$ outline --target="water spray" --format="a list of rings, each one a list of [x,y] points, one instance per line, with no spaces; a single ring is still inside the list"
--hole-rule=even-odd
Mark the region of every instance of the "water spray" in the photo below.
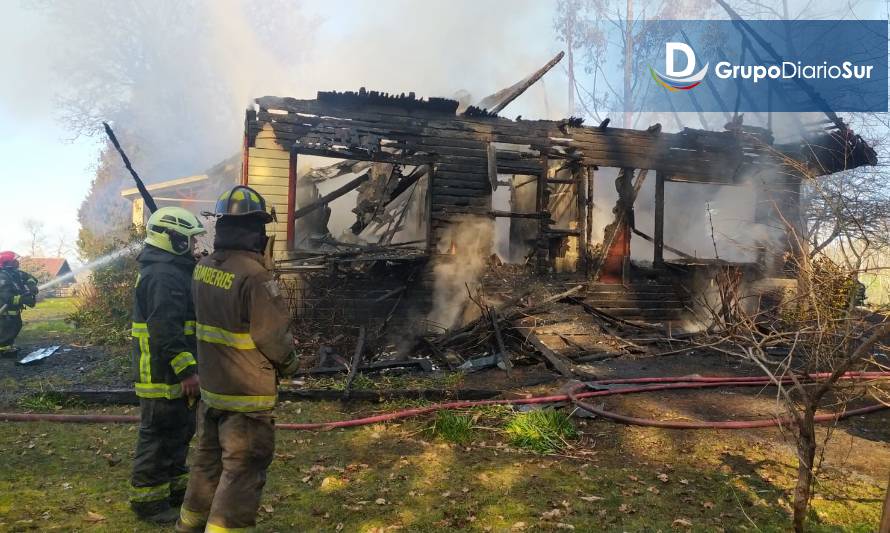
[[[134,252],[142,246],[142,242],[136,241],[79,267],[64,275],[38,286],[38,290],[42,291],[75,278],[79,273],[87,272],[106,265],[123,256]]]

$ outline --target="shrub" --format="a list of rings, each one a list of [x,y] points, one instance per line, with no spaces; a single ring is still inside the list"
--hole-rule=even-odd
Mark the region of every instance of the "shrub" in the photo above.
[[[131,325],[131,313],[134,291],[138,270],[136,258],[139,248],[138,244],[140,236],[134,233],[131,242],[115,242],[105,246],[100,257],[96,261],[108,261],[93,270],[88,284],[79,291],[75,312],[69,317],[85,340],[97,344],[123,344],[129,341]]]

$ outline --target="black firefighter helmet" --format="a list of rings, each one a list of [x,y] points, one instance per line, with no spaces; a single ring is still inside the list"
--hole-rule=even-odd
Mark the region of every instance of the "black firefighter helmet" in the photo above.
[[[261,219],[266,224],[271,223],[275,217],[266,210],[266,202],[264,198],[252,188],[242,185],[238,185],[220,195],[216,203],[214,215],[218,217],[239,217],[256,216]]]

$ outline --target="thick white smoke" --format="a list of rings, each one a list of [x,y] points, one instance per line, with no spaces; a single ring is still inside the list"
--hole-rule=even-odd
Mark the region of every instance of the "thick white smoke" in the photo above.
[[[310,98],[319,90],[355,90],[360,87],[401,93],[413,91],[422,96],[451,96],[462,90],[474,101],[517,81],[545,62],[560,46],[542,27],[548,28],[553,6],[528,0],[517,2],[484,1],[418,2],[395,0],[372,2],[337,1],[321,3],[280,0],[253,2],[245,0],[83,0],[76,2],[49,0],[28,3],[31,35],[26,41],[41,44],[26,50],[49,68],[33,69],[43,107],[50,108],[47,98],[54,97],[56,114],[73,134],[101,135],[101,120],[110,120],[143,178],[149,183],[200,173],[240,150],[245,109],[255,97],[269,94]],[[128,175],[112,161],[99,161],[95,199],[87,202],[80,218],[101,228],[127,210],[124,202],[115,196],[121,188],[132,186]],[[540,117],[562,115],[564,108],[564,81],[551,74],[545,85],[538,85],[511,106],[509,113]],[[546,95],[545,86],[556,94]],[[21,79],[22,87],[32,80]]]

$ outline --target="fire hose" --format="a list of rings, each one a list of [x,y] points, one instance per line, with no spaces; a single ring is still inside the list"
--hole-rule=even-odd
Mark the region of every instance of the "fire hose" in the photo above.
[[[777,418],[737,421],[695,421],[691,422],[669,421],[628,416],[612,412],[583,401],[587,398],[668,390],[701,389],[723,387],[766,387],[776,384],[766,377],[679,376],[613,379],[600,380],[583,383],[571,389],[568,393],[528,398],[460,401],[441,403],[348,420],[310,423],[277,423],[276,428],[284,430],[326,430],[376,424],[428,414],[442,410],[462,409],[490,405],[526,405],[571,402],[576,406],[603,418],[626,424],[674,429],[734,429],[759,428],[790,424],[790,419]],[[77,423],[135,423],[139,421],[139,416],[124,415],[18,413],[0,413],[0,421],[15,422],[34,422],[39,421]],[[890,407],[883,404],[875,404],[860,408],[847,410],[838,413],[817,415],[815,422],[832,422],[853,416],[875,412]],[[842,380],[852,381],[885,379],[890,378],[890,372],[850,372],[840,376]],[[808,383],[827,378],[828,373],[806,375]],[[784,384],[792,383],[791,378],[785,377],[777,379]],[[580,392],[583,388],[618,387]]]

